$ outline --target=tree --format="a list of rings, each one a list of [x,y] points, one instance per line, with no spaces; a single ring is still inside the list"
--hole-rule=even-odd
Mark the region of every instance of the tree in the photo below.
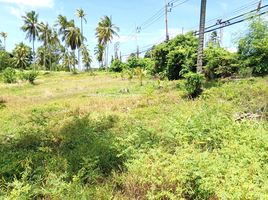
[[[85,68],[86,66],[86,71],[89,71],[90,69],[92,60],[90,56],[89,50],[86,45],[83,44],[81,47],[82,53],[82,60],[84,64]]]
[[[26,45],[23,43],[18,43],[13,51],[13,58],[12,58],[14,66],[17,68],[21,69],[25,69],[29,67],[30,66],[31,56],[32,58],[31,52],[31,48]]]
[[[76,27],[71,26],[67,28],[65,32],[65,36],[66,42],[69,47],[71,47],[71,49],[73,52],[74,53],[77,48],[78,50],[78,52],[83,42],[82,36],[80,32],[80,29]],[[75,66],[74,69],[75,71]]]
[[[0,34],[3,39],[4,43],[4,49],[6,49],[6,40],[8,36],[8,33],[4,32],[1,32]]]
[[[78,8],[80,9],[77,9],[76,14],[76,16],[80,18],[81,24],[81,28],[80,26],[82,38],[82,44],[84,40],[83,27],[83,22],[87,23],[86,17],[85,19],[86,14],[82,8]],[[81,49],[79,47],[78,54],[78,61],[79,69],[81,69],[80,58],[80,53]]]
[[[30,43],[32,41],[33,59],[35,62],[35,42],[39,34],[38,14],[34,11],[33,11],[26,13],[26,15],[22,17],[24,21],[24,26],[23,24],[22,29],[25,33],[26,31],[26,39],[29,39]]]
[[[67,17],[62,15],[58,15],[56,25],[57,26],[59,27],[58,32],[58,34],[62,36],[62,42],[66,43],[65,44],[64,53],[63,51],[63,56],[62,56],[64,60],[63,59],[63,63],[67,66],[68,66],[69,70],[71,71],[70,63],[65,61],[66,57],[68,62],[69,59],[67,58],[69,54],[68,51],[68,46],[66,40],[66,33],[65,35],[67,28],[71,25],[72,25],[67,19]]]
[[[87,23],[86,17],[85,19],[86,14],[82,8],[79,8],[78,10],[77,8],[76,15],[79,19],[80,18],[81,25],[80,29],[81,27],[81,32],[82,36],[84,36],[83,31],[83,22]]]
[[[238,53],[240,57],[240,58],[243,62],[244,67],[248,67],[252,69],[254,75],[264,75],[268,74],[268,22],[260,18],[255,18],[251,23],[248,31],[245,35],[245,36],[240,39],[238,49]]]
[[[221,46],[220,45],[219,37],[217,31],[213,31],[210,36],[208,43],[207,41],[207,46],[212,46],[210,45],[217,47]]]
[[[98,26],[96,29],[96,35],[98,39],[99,44],[103,45],[106,50],[105,49],[106,54],[105,58],[106,62],[106,68],[108,63],[108,62],[106,58],[108,57],[108,43],[111,42],[114,36],[118,36],[119,28],[112,23],[112,18],[107,16],[104,16],[98,24]]]
[[[43,41],[44,49],[43,47],[39,49],[37,50],[39,50],[37,54],[38,54],[39,60],[40,58],[40,52],[41,54],[42,56],[43,54],[43,61],[42,63],[44,67],[45,70],[46,68],[46,58],[48,54],[48,44],[51,37],[52,31],[49,26],[47,22],[46,24],[42,22],[39,25],[39,40],[42,41]]]
[[[105,47],[103,45],[99,44],[95,47],[94,51],[94,55],[95,54],[100,66],[101,67],[105,66],[103,64],[104,50]]]

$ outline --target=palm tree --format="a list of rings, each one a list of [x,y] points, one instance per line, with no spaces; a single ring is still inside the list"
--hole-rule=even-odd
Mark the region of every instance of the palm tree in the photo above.
[[[30,65],[31,55],[31,48],[27,46],[23,43],[20,43],[19,45],[18,43],[13,51],[13,55],[14,57],[12,58],[14,66],[17,68],[21,69],[25,69]]]
[[[76,10],[76,16],[80,18],[81,24],[81,31],[82,37],[84,37],[83,32],[83,20],[86,24],[87,22],[86,17],[85,19],[86,14],[82,8],[80,8]],[[79,69],[81,68],[80,59],[80,50],[79,48],[78,55],[78,63]]]
[[[33,53],[34,61],[35,59],[35,46],[34,46],[36,39],[38,36],[39,27],[38,22],[38,15],[35,11],[31,11],[31,12],[26,13],[26,15],[22,17],[24,21],[24,26],[23,24],[22,29],[25,33],[26,31],[26,39],[29,39],[30,43],[32,40]]]
[[[114,36],[119,36],[117,32],[119,32],[119,28],[112,23],[112,18],[107,16],[104,16],[98,24],[98,26],[96,29],[96,35],[98,39],[99,44],[103,45],[105,47],[106,51],[106,58],[108,57],[108,43],[111,42]],[[108,61],[106,59],[106,67],[107,67]]]
[[[78,50],[78,52],[83,42],[83,38],[80,32],[80,29],[76,27],[70,26],[72,27],[68,27],[65,32],[65,36],[66,42],[68,47],[71,47],[71,49],[73,52],[74,53],[77,48]]]
[[[46,24],[42,22],[39,25],[39,32],[40,30],[39,36],[39,40],[42,41],[43,41],[44,47],[44,49],[42,49],[43,61],[44,69],[46,69],[46,59],[48,52],[48,44],[51,37],[51,33],[52,33],[51,29],[48,24],[47,22]]]
[[[2,38],[3,36],[4,44],[4,49],[6,49],[6,39],[8,36],[9,35],[5,32],[1,32],[0,34]]]
[[[95,47],[94,51],[94,55],[95,54],[98,61],[100,65],[100,67],[103,67],[103,61],[104,53],[104,49],[105,47],[103,45],[99,44]]]
[[[66,41],[66,31],[68,27],[74,27],[74,22],[73,20],[69,21],[68,21],[66,16],[60,15],[58,15],[57,19],[56,26],[60,27],[59,28],[58,34],[62,36],[62,42],[65,42],[65,45],[63,59],[64,57],[63,63],[66,64],[68,63],[68,67],[71,72],[70,59],[67,57],[69,57],[68,46],[67,42]]]
[[[80,8],[76,10],[76,15],[79,19],[80,18],[81,23],[81,27],[79,28],[81,28],[81,32],[82,36],[84,35],[83,32],[83,20],[86,24],[87,22],[86,17],[85,19],[86,14],[82,8]]]
[[[89,50],[86,45],[83,44],[81,47],[82,53],[82,60],[86,68],[86,71],[90,71],[88,70],[90,69],[92,60],[90,56]]]

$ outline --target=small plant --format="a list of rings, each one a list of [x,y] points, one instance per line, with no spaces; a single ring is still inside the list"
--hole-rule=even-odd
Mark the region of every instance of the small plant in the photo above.
[[[5,83],[15,83],[16,81],[16,73],[15,69],[9,67],[7,68],[3,71],[3,79]]]
[[[7,100],[4,100],[1,96],[0,99],[0,109],[5,107],[6,101]]]
[[[135,70],[135,74],[138,78],[140,82],[140,85],[143,86],[143,78],[147,77],[146,76],[146,70],[142,69],[141,67],[137,67]]]
[[[184,76],[186,80],[185,84],[185,88],[187,92],[188,97],[191,98],[195,98],[199,96],[202,92],[202,88],[204,77],[203,75],[198,74],[190,72],[190,73],[185,74]]]
[[[240,68],[239,72],[239,76],[242,78],[247,78],[252,77],[253,69],[248,67],[244,68]]]
[[[28,83],[34,84],[34,82],[36,79],[38,75],[38,72],[37,72],[33,70],[34,71],[29,71],[29,72],[24,74],[24,79],[28,81],[30,82]]]

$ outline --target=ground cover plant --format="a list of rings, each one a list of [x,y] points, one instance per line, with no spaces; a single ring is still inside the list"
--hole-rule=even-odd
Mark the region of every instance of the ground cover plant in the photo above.
[[[117,74],[96,73],[94,77],[87,73],[74,76],[63,72],[49,74],[40,73],[35,85],[25,82],[10,85],[0,82],[0,89],[2,102],[0,124],[0,177],[0,196],[4,199],[121,199],[266,199],[268,194],[267,189],[267,169],[268,120],[267,101],[268,97],[267,78],[251,78],[229,81],[219,81],[213,85],[203,84],[204,92],[197,98],[190,100],[184,88],[184,80],[162,83],[160,88],[158,80],[144,79],[142,87],[136,75],[131,82]],[[128,88],[128,93],[119,92]]]

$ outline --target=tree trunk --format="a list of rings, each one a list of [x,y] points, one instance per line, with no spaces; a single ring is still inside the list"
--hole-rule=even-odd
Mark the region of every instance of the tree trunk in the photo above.
[[[198,50],[197,67],[197,73],[202,74],[203,72],[203,57],[204,39],[205,24],[206,16],[206,6],[207,0],[201,0],[201,8],[200,19],[199,36],[199,45]]]
[[[80,66],[81,68],[80,59],[80,46],[78,49],[78,70],[82,70],[81,69]]]
[[[36,70],[35,61],[35,45],[34,44],[35,40],[33,38],[32,42],[33,48],[33,58],[34,68],[34,72]]]
[[[109,44],[107,44],[107,45],[106,49],[107,47],[106,60],[106,71],[108,72],[109,58]]]

